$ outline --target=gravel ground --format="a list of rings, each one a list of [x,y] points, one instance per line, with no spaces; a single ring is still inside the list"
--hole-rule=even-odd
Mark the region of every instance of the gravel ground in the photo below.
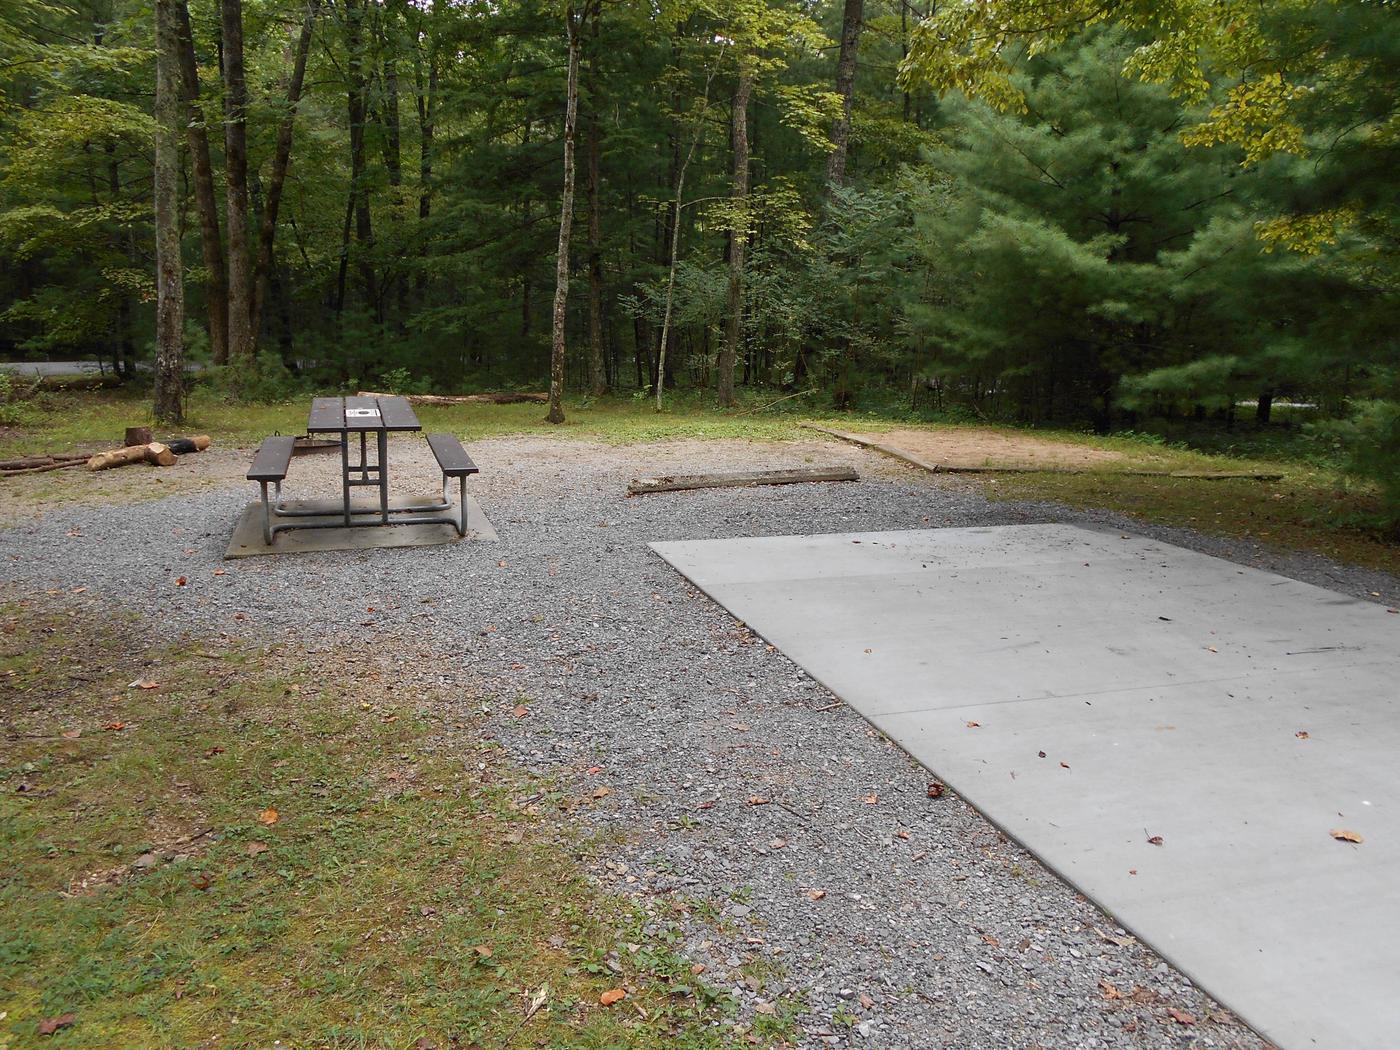
[[[931,776],[791,663],[698,592],[645,547],[654,540],[1055,521],[1104,522],[1391,605],[1400,599],[1400,579],[1307,556],[1046,505],[988,503],[973,483],[929,476],[842,443],[687,442],[620,448],[520,437],[479,442],[470,449],[484,473],[471,484],[502,540],[437,548],[220,560],[251,486],[230,483],[138,505],[66,505],[0,532],[0,557],[11,593],[65,593],[65,601],[141,610],[168,627],[277,638],[295,634],[303,647],[343,655],[347,677],[360,661],[389,662],[411,687],[445,687],[521,765],[556,782],[576,801],[564,819],[595,839],[589,855],[598,882],[634,899],[653,916],[651,935],[673,937],[713,986],[735,997],[739,1025],[774,1012],[800,1046],[939,1047],[1262,1047],[1264,1042],[952,794],[929,798]],[[862,482],[624,497],[627,480],[640,474],[715,469],[771,469],[815,463],[854,463]],[[432,461],[420,443],[395,441],[396,481],[433,491]],[[335,465],[329,460],[298,460],[288,494],[335,491]],[[373,639],[376,652],[351,651]]]

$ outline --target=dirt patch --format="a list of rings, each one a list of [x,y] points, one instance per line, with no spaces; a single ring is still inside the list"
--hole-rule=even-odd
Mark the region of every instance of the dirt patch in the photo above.
[[[986,428],[959,428],[937,430],[895,430],[882,433],[854,434],[856,438],[901,449],[942,467],[994,467],[1086,469],[1123,465],[1131,461],[1122,453],[1064,441]]]

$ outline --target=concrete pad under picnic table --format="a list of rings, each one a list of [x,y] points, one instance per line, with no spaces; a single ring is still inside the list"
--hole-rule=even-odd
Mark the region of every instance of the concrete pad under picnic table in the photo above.
[[[467,534],[462,538],[450,522],[363,527],[334,527],[343,519],[340,500],[287,500],[284,505],[291,510],[325,511],[298,518],[303,523],[331,526],[288,530],[275,534],[271,546],[264,541],[262,504],[257,501],[250,503],[240,515],[224,557],[230,559],[268,555],[347,550],[386,549],[454,544],[463,540],[496,541],[497,533],[477,501],[470,494],[467,498]],[[446,513],[431,509],[431,501],[408,498],[390,498],[390,510]],[[351,500],[352,511],[367,514],[378,511],[378,501]]]
[[[1284,1048],[1390,1048],[1400,1045],[1400,619],[1381,606],[1142,537],[1061,524],[660,543],[652,548],[705,592],[827,686],[1028,849],[1268,1038]],[[1359,832],[1361,845],[1336,840],[1333,829]]]

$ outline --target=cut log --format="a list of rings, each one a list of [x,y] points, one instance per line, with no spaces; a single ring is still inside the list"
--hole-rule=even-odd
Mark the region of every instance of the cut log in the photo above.
[[[130,446],[105,452],[91,457],[86,462],[88,471],[95,471],[142,462],[163,466],[173,465],[179,459],[166,444],[154,442],[143,445]]]
[[[160,466],[167,466],[174,465],[179,458],[166,444],[155,442],[145,445],[148,462]]]
[[[531,392],[505,392],[483,393],[468,395],[397,395],[368,391],[359,391],[357,396],[381,398],[393,396],[403,396],[410,404],[446,406],[450,405],[479,403],[494,404],[532,403],[548,403],[548,394]]]
[[[176,454],[186,454],[205,450],[211,445],[211,438],[206,435],[197,435],[199,436],[174,438],[168,442],[169,449]]]
[[[124,447],[149,444],[153,441],[152,432],[150,426],[126,427],[124,441]]]
[[[828,467],[765,471],[659,476],[636,479],[629,486],[629,495],[707,488],[744,487],[812,482],[857,481],[859,477],[855,470],[847,467]]]
[[[87,469],[92,472],[135,463],[148,462],[147,445],[137,445],[107,451],[93,456],[87,460]]]

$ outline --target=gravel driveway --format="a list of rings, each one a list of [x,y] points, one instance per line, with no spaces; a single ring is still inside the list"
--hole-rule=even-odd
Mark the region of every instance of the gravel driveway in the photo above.
[[[467,710],[489,709],[486,724],[514,760],[583,801],[562,818],[597,838],[588,855],[600,883],[635,898],[653,917],[650,935],[671,938],[737,1006],[737,1025],[772,1012],[804,1047],[1260,1047],[1261,1040],[952,794],[931,798],[930,776],[794,665],[692,588],[645,547],[652,540],[1048,521],[1103,521],[1376,600],[1400,600],[1400,580],[1314,558],[1046,506],[987,502],[973,483],[923,474],[863,450],[837,443],[686,442],[621,448],[516,437],[469,446],[483,472],[472,488],[502,537],[493,544],[220,561],[235,518],[252,495],[250,485],[230,483],[135,505],[65,506],[0,532],[0,552],[13,593],[88,588],[67,601],[145,612],[168,629],[298,638],[302,646],[345,655],[347,677],[360,660],[390,661],[409,684],[445,686]],[[812,464],[855,464],[862,482],[625,497],[626,481],[643,473],[774,468]],[[395,439],[396,482],[433,490],[432,462],[421,443]],[[335,462],[297,460],[288,491],[335,491]],[[352,653],[348,641],[378,643],[376,655]]]

